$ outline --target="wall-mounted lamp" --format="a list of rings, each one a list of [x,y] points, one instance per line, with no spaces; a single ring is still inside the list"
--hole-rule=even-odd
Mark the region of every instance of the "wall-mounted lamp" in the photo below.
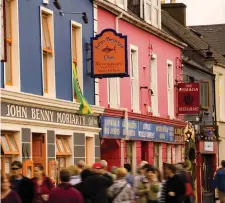
[[[59,10],[61,10],[61,6],[58,0],[54,0],[53,3],[55,7]]]
[[[205,54],[206,54],[206,57],[204,59],[206,66],[211,69],[212,67],[215,63],[216,61],[214,56],[213,58],[213,53],[210,48],[210,46],[208,46],[208,48]]]
[[[82,18],[85,24],[88,24],[88,18],[86,12],[66,12],[60,11],[60,15],[63,16],[66,14],[82,14]]]

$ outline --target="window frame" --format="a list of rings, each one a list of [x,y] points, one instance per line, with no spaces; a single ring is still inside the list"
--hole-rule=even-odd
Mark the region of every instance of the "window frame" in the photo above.
[[[167,79],[167,94],[168,100],[167,104],[168,102],[167,108],[168,106],[168,115],[172,120],[175,116],[175,107],[174,90],[174,66],[172,61],[171,60],[167,60],[166,67],[167,71],[166,75]]]
[[[208,80],[204,80],[200,82],[200,102],[201,108],[206,109],[208,110],[210,107],[210,81]],[[206,84],[208,84],[208,106],[202,106],[202,102],[201,91],[201,85],[205,83]]]
[[[124,2],[124,4],[122,4],[121,5],[120,0],[115,0],[117,6],[126,11],[127,11],[127,0],[123,0]],[[112,2],[112,0],[110,0],[108,1]]]
[[[12,81],[7,81],[7,77],[5,73],[5,84],[8,86],[13,86],[13,75],[12,70],[13,72],[12,65],[12,44],[13,40],[12,35],[12,1],[10,0],[2,0],[6,3],[4,4],[5,6],[4,10],[5,14],[5,34],[6,40],[5,38],[6,48],[6,58],[5,67],[6,69],[8,65],[6,64],[10,62],[9,66],[10,72],[10,80]],[[7,20],[8,22],[7,15],[7,9],[6,2],[10,3],[9,4],[9,14],[10,18],[9,23],[9,29],[10,37],[7,36]],[[8,53],[8,46],[10,47],[9,54]]]
[[[69,137],[67,136],[56,136],[56,144],[57,146],[55,147],[58,147],[58,152],[56,152],[56,156],[68,156],[72,155],[72,151],[71,147],[69,143],[69,139],[68,141]],[[61,150],[61,149],[58,139],[59,139],[61,140],[64,151],[63,153]],[[68,146],[70,150],[70,152],[67,151],[67,148],[65,142],[64,144],[64,139],[66,139],[68,143]]]
[[[219,117],[220,121],[221,121],[225,122],[225,108],[223,104],[225,103],[225,93],[223,89],[223,88],[225,85],[225,74],[223,74],[219,73],[218,76],[218,90],[219,106]]]
[[[1,137],[3,136],[5,137],[10,150],[11,151],[6,152],[2,142],[1,140],[1,146],[3,150],[5,156],[6,155],[16,155],[20,154],[20,153],[19,149],[18,144],[15,138],[15,135],[13,135],[13,132],[1,132]],[[10,140],[9,136],[12,136],[14,140],[16,149],[17,149],[17,151],[13,151],[12,145]]]

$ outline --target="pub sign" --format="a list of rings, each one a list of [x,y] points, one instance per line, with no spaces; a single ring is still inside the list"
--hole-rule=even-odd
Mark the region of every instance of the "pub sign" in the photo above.
[[[105,29],[98,35],[97,35],[91,39],[91,56],[92,64],[91,73],[91,77],[96,78],[120,77],[129,77],[128,72],[128,67],[127,44],[127,36],[122,35],[121,33],[117,33],[115,30],[111,29]]]
[[[178,114],[199,114],[200,110],[200,87],[199,83],[179,83],[178,86],[179,86],[178,91]]]

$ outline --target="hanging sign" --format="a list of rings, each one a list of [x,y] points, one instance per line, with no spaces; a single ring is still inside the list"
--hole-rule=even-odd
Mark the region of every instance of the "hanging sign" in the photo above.
[[[217,140],[218,134],[218,126],[216,125],[204,125],[206,126],[201,126],[201,140],[210,141]]]
[[[199,83],[179,83],[178,86],[179,86],[178,93],[178,114],[199,114],[200,110],[200,87]]]
[[[91,43],[92,57],[91,56],[92,64],[91,77],[96,78],[121,77],[129,77],[128,72],[128,68],[127,45],[127,36],[122,35],[121,33],[117,33],[115,30],[111,29],[105,29],[98,35],[97,35],[91,39]]]

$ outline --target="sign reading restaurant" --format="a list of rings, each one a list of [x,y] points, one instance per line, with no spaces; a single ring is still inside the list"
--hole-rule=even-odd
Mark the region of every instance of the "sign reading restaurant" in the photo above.
[[[99,123],[98,118],[97,116],[82,115],[78,114],[52,110],[41,108],[32,107],[13,104],[2,102],[1,105],[1,115],[2,117],[6,117],[32,120],[49,122],[66,124],[93,127],[99,127]]]
[[[199,83],[179,83],[178,86],[179,86],[178,93],[178,114],[199,114],[200,110],[200,87]]]
[[[91,39],[91,50],[92,56],[91,58],[92,62],[91,77],[97,78],[112,77],[128,77],[128,67],[127,44],[127,36],[124,36],[121,34],[112,29],[105,29],[98,35],[97,35]]]

